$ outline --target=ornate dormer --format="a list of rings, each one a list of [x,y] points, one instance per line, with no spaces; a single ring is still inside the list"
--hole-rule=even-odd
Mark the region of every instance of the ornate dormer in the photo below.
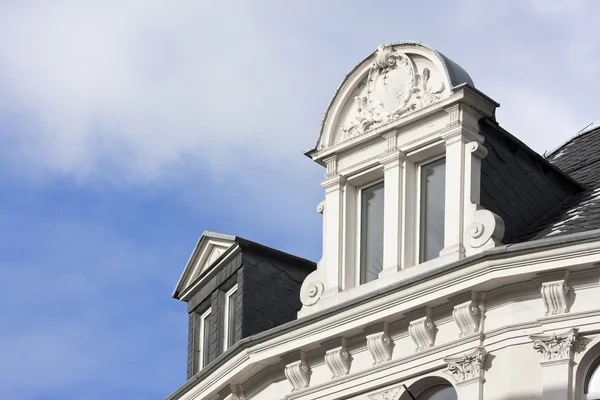
[[[415,42],[403,42],[379,47],[346,76],[327,109],[317,144],[307,155],[327,169],[321,185],[325,191],[325,200],[318,206],[323,215],[323,255],[316,271],[307,277],[302,288],[302,316],[461,259],[498,245],[504,235],[504,223],[498,215],[480,205],[481,161],[487,153],[479,126],[481,119],[493,121],[498,104],[477,90],[468,74],[457,64],[425,45]]]

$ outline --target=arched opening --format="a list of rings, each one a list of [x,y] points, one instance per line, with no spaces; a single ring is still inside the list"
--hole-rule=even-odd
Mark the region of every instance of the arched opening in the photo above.
[[[408,387],[408,392],[403,393],[399,400],[456,400],[458,399],[456,390],[450,382],[445,379],[438,376],[429,376],[415,382]]]
[[[416,396],[416,400],[457,400],[457,394],[453,386],[449,384],[441,384],[439,385],[431,386]]]
[[[591,400],[600,399],[600,356],[592,363],[586,374],[584,385],[584,393],[586,396],[586,400]]]

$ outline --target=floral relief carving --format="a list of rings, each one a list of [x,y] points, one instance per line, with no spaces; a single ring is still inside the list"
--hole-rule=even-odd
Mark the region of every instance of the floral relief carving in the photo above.
[[[576,329],[572,329],[561,334],[543,335],[531,335],[530,338],[534,341],[533,346],[535,350],[542,354],[545,361],[570,360],[573,354],[574,346],[576,342],[578,330]]]
[[[350,111],[352,116],[340,126],[342,141],[361,134],[372,128],[382,125],[397,119],[409,112],[417,110],[437,102],[442,99],[446,87],[443,81],[433,80],[431,70],[424,66],[419,73],[410,57],[391,46],[380,45],[376,51],[375,56],[367,77],[365,90],[359,86]]]
[[[483,368],[484,363],[487,356],[487,352],[483,347],[479,347],[471,353],[458,357],[445,358],[444,360],[448,363],[447,368],[445,372],[453,378],[455,382],[459,383],[471,380],[477,378],[482,378]]]
[[[369,395],[368,396],[370,400],[398,400],[401,394],[403,389],[402,386],[398,386],[384,391]]]

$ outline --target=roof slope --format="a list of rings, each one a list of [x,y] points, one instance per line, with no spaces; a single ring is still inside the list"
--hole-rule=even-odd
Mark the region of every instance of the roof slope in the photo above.
[[[587,231],[600,228],[600,128],[596,128],[575,137],[547,156],[548,161],[581,184],[584,189],[580,192],[571,196],[559,206],[534,225],[531,230],[523,235],[520,241],[531,240],[550,236],[554,236]]]

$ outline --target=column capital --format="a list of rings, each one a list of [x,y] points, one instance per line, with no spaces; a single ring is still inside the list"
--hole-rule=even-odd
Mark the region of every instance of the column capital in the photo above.
[[[573,328],[560,334],[553,333],[550,335],[546,335],[538,334],[529,336],[533,341],[533,348],[537,351],[542,354],[543,358],[542,365],[559,362],[571,362],[573,355],[573,348],[577,338],[578,330],[577,328]]]
[[[385,150],[379,157],[379,162],[385,167],[389,166],[393,166],[397,164],[401,164],[406,160],[406,155],[396,147],[392,147]]]
[[[321,182],[321,187],[325,189],[326,193],[330,190],[337,188],[341,188],[346,182],[346,178],[341,175],[337,174],[330,177],[329,177]]]
[[[458,385],[473,383],[480,383],[483,379],[483,375],[484,371],[483,367],[487,356],[487,352],[484,347],[478,347],[470,353],[466,353],[461,356],[444,358],[444,361],[448,363],[447,368],[444,372],[450,376]]]

